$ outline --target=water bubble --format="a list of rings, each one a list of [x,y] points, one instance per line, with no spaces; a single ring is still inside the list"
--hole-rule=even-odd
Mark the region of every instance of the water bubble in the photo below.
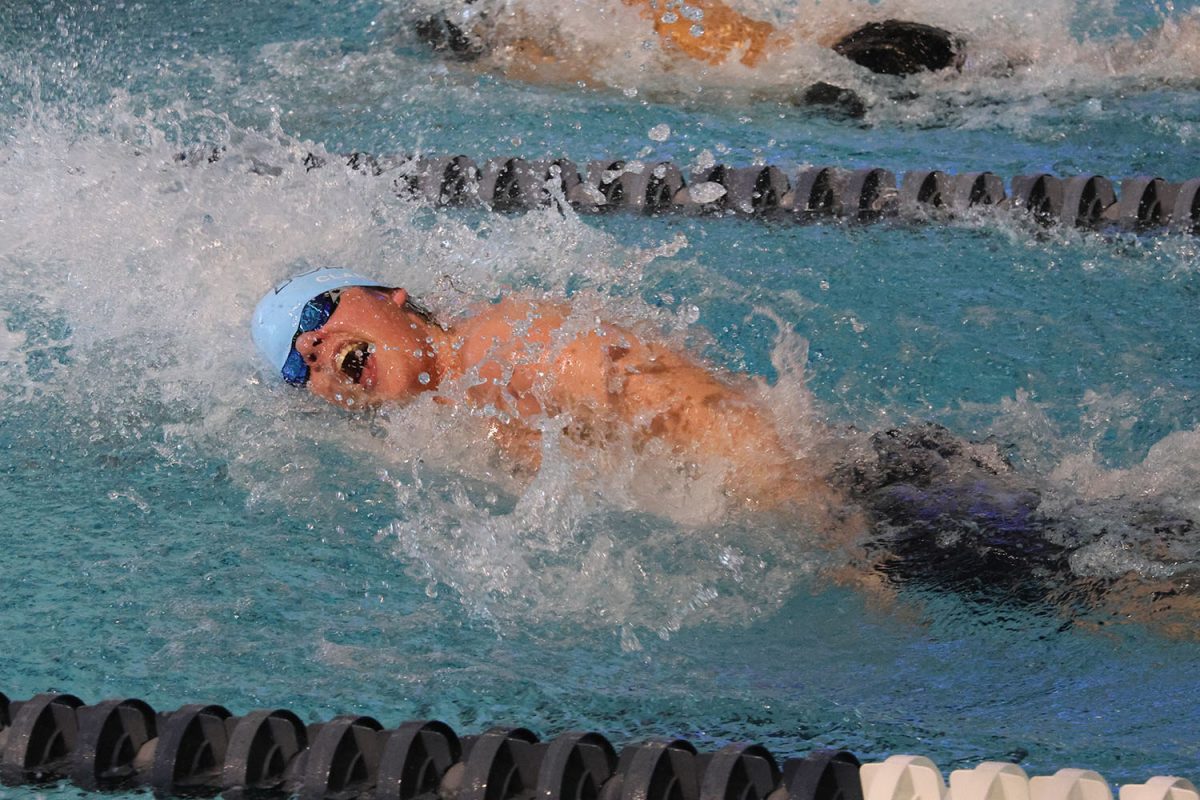
[[[418,381],[423,385],[428,385],[432,377],[426,372],[421,372],[418,376]]]
[[[642,650],[642,646],[639,639],[634,631],[628,626],[622,626],[620,634],[620,644],[622,652],[630,653]]]
[[[648,135],[651,140],[658,142],[665,142],[671,135],[671,127],[665,123],[661,123],[651,128]]]
[[[693,24],[689,29],[690,35],[697,38],[703,36],[704,32],[704,27],[699,24]]]
[[[679,19],[678,15],[673,12],[667,12],[662,15],[661,20],[663,24],[672,24],[678,21]]]

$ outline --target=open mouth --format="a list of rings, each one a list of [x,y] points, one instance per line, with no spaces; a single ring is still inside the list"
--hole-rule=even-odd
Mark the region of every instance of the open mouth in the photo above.
[[[339,371],[353,383],[358,384],[364,382],[364,374],[367,369],[374,352],[374,345],[364,342],[351,342],[342,348],[337,355],[335,363]]]

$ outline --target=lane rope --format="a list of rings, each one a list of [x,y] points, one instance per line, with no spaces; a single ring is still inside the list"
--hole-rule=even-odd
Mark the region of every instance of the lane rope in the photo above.
[[[439,720],[417,720],[388,729],[371,716],[345,715],[307,726],[289,709],[265,709],[237,716],[219,704],[192,704],[161,714],[137,698],[117,698],[90,705],[70,693],[45,693],[19,702],[0,694],[0,781],[9,786],[44,786],[66,780],[87,791],[149,789],[158,798],[221,795],[228,800],[298,797],[306,800],[840,800],[1114,800],[1110,785],[1093,770],[1069,769],[1030,778],[1016,763],[990,762],[950,773],[948,784],[935,764],[924,756],[894,755],[882,762],[864,764],[847,750],[821,750],[780,763],[763,745],[735,743],[705,754],[683,739],[651,739],[624,747],[620,752],[599,732],[568,731],[544,742],[526,727],[494,727],[479,735],[461,736]],[[1193,783],[1175,776],[1154,776],[1143,784],[1121,786],[1119,800],[1200,800]]]
[[[1200,234],[1200,177],[1175,183],[1158,176],[1136,176],[1115,180],[1099,175],[1056,176],[1048,173],[1022,174],[1007,180],[989,171],[952,174],[938,170],[913,170],[898,176],[884,168],[845,169],[834,166],[805,166],[791,169],[773,165],[733,166],[718,164],[688,172],[671,161],[596,160],[579,167],[568,159],[528,160],[518,157],[497,157],[478,163],[467,155],[414,157],[354,153],[338,161],[355,172],[392,179],[397,195],[422,199],[437,206],[477,206],[500,212],[521,212],[564,202],[583,215],[619,211],[646,214],[732,215],[809,223],[827,220],[870,222],[892,219],[936,223],[985,213],[1009,213],[1047,227],[1058,225],[1081,229],[1144,232],[1163,230],[1191,235]],[[220,148],[204,152],[178,154],[177,161],[193,164],[226,157]],[[283,170],[251,158],[249,170],[262,175],[279,175]],[[309,153],[303,162],[307,171],[327,166],[328,159]]]

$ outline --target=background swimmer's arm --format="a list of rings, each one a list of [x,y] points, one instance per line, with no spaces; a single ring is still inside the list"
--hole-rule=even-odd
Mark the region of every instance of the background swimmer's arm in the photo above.
[[[578,58],[563,58],[558,54],[567,48],[550,46],[530,37],[520,37],[507,44],[497,54],[506,77],[529,83],[556,85],[582,83],[594,86],[599,85],[590,63]]]
[[[679,9],[655,8],[653,0],[623,0],[628,5],[637,6],[642,16],[652,22],[665,51],[677,52],[690,59],[714,65],[727,61],[733,52],[740,52],[740,62],[747,67],[756,67],[767,54],[773,37],[774,50],[786,45],[789,39],[768,22],[747,17],[719,0],[689,0],[688,7],[703,12],[699,19],[681,14]],[[494,51],[494,57],[507,77],[531,83],[552,84],[583,83],[594,86],[598,85],[596,64],[589,62],[572,43],[549,36],[529,36],[528,31],[534,27],[518,15],[506,26],[514,29],[511,35],[499,37],[505,44]]]
[[[687,6],[701,11],[700,17],[683,15],[680,8],[667,8],[653,0],[624,0],[625,4],[639,6],[643,17],[653,20],[656,32],[665,45],[677,49],[690,58],[712,64],[723,63],[734,49],[742,49],[741,63],[749,67],[755,67],[766,54],[768,40],[776,31],[776,27],[765,21],[755,20],[742,14],[719,0],[688,0]]]

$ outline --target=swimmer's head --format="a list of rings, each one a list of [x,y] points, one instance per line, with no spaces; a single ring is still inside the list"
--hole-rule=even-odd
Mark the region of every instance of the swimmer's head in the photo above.
[[[281,283],[267,293],[257,305],[252,318],[252,334],[255,344],[271,366],[278,371],[286,381],[294,385],[303,385],[308,379],[309,369],[293,345],[300,334],[320,328],[329,318],[336,307],[336,298],[326,294],[352,286],[383,287],[381,283],[346,269],[322,267],[293,277]]]

